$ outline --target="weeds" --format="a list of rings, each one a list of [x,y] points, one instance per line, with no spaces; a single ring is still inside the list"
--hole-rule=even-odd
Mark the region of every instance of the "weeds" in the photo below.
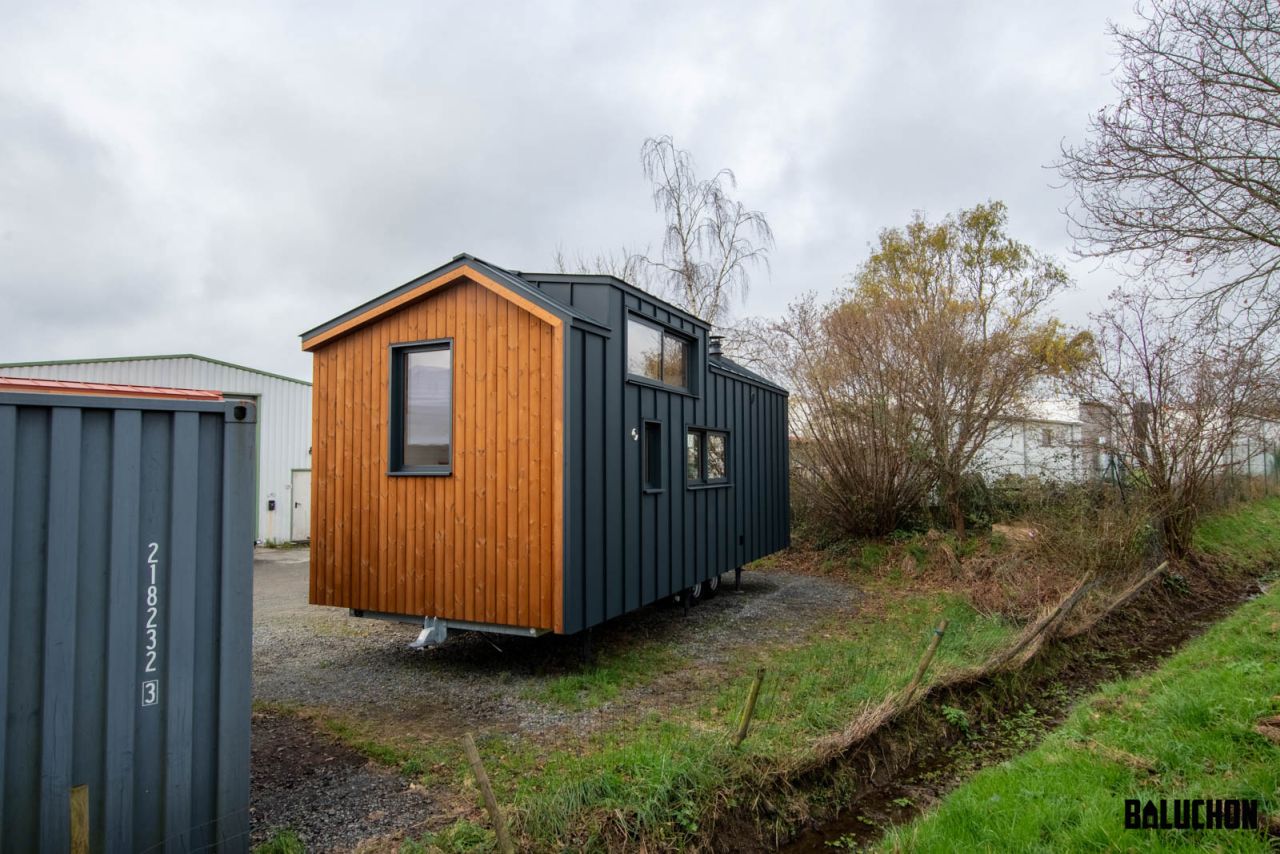
[[[304,854],[305,849],[296,832],[291,829],[286,828],[275,831],[269,839],[253,849],[253,854]]]
[[[968,713],[962,709],[947,705],[943,705],[940,710],[941,715],[946,722],[961,733],[963,737],[967,739],[970,735],[970,723]]]
[[[400,846],[400,854],[478,854],[495,850],[496,838],[494,832],[466,819],[462,819],[442,830],[426,834],[418,840],[405,840]]]
[[[669,672],[679,664],[679,658],[675,649],[667,645],[644,646],[640,645],[609,652],[592,665],[579,672],[557,677],[523,692],[524,698],[575,710],[598,707],[616,698],[621,691],[647,681],[658,674]]]

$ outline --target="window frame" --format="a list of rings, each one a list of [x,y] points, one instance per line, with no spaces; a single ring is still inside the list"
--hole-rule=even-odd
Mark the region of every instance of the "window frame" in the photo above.
[[[389,411],[387,415],[389,449],[387,475],[392,476],[452,476],[453,469],[455,432],[454,425],[456,411],[455,352],[454,341],[452,337],[391,344],[388,349],[389,367]],[[405,369],[408,355],[417,352],[445,350],[449,356],[449,395],[448,462],[444,465],[422,466],[408,466],[404,465]]]
[[[641,485],[643,494],[659,494],[666,491],[665,443],[662,434],[664,426],[662,421],[655,419],[643,419],[641,423]],[[656,426],[658,437],[657,447],[658,451],[658,485],[654,486],[648,477],[650,462],[650,450],[648,438],[648,432],[651,426]]]
[[[729,481],[729,431],[709,429],[703,432],[702,441],[703,445],[702,454],[703,482],[709,485],[720,485]],[[709,451],[713,435],[723,438],[723,449],[722,456],[723,476],[716,478],[710,478],[709,471],[710,456]]]
[[[685,458],[682,466],[686,476],[686,488],[693,489],[721,488],[732,485],[730,466],[731,431],[723,428],[689,425],[686,431],[686,441],[684,447]],[[724,477],[713,479],[707,477],[709,437],[714,434],[722,436],[724,440]],[[698,479],[692,479],[688,477],[689,472],[688,459],[690,436],[696,436],[699,456],[698,467]]]
[[[627,382],[646,386],[692,397],[698,397],[696,382],[699,353],[699,339],[663,323],[657,319],[629,309],[626,313],[623,347],[624,358],[623,363],[624,376]],[[630,369],[630,352],[631,340],[630,325],[633,321],[657,331],[662,342],[659,357],[660,370],[665,372],[665,342],[667,337],[676,338],[685,344],[685,373],[686,385],[677,385],[642,374],[633,373]]]

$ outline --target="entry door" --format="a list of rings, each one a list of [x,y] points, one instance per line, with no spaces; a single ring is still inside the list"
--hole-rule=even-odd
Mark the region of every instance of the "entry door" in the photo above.
[[[291,518],[291,541],[305,541],[310,539],[310,528],[311,514],[310,510],[311,490],[311,470],[294,470],[292,474],[291,487],[292,507]]]

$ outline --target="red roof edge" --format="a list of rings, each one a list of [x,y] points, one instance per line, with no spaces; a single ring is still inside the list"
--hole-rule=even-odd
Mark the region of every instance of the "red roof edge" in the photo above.
[[[220,401],[224,399],[222,393],[217,391],[75,381],[0,376],[0,392],[14,392],[68,394],[121,397],[210,401]]]

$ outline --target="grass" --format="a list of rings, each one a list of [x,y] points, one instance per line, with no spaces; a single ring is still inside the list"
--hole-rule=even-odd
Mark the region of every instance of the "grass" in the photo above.
[[[493,851],[496,846],[496,836],[493,831],[464,819],[442,830],[428,833],[417,840],[405,840],[400,847],[400,854],[436,854],[441,851],[445,854],[468,854]]]
[[[1195,539],[1195,547],[1204,553],[1227,560],[1238,565],[1280,562],[1280,497],[1270,497],[1206,517],[1198,527]]]
[[[480,746],[500,801],[511,804],[525,840],[537,848],[603,849],[623,836],[678,848],[696,837],[709,810],[736,804],[749,795],[760,770],[805,757],[813,741],[843,726],[862,702],[875,700],[907,683],[935,625],[944,615],[952,624],[934,670],[980,662],[1011,636],[1013,628],[996,619],[983,617],[958,598],[940,595],[909,597],[880,618],[830,626],[802,645],[747,654],[725,684],[710,689],[708,699],[691,708],[657,711],[601,729],[572,746],[541,751],[510,737],[489,737]],[[767,676],[750,735],[741,751],[729,745],[756,665],[766,667]],[[399,753],[383,761],[403,762]]]
[[[281,829],[274,832],[267,841],[253,848],[253,854],[304,854],[305,849],[298,835],[291,829]]]
[[[573,710],[596,708],[616,698],[622,690],[641,684],[662,673],[669,672],[677,667],[680,659],[675,648],[667,643],[631,646],[601,654],[594,665],[580,672],[556,677],[523,692],[524,698]]]
[[[1270,851],[1262,835],[1227,831],[1126,831],[1123,827],[1124,798],[1258,798],[1262,812],[1274,814],[1280,804],[1280,748],[1252,730],[1257,718],[1280,711],[1280,655],[1280,587],[1275,587],[1186,647],[1154,673],[1113,683],[1078,706],[1065,724],[1030,753],[980,773],[945,799],[939,809],[915,824],[893,830],[881,845],[884,850],[939,851],[1000,849],[1026,851],[1099,850],[1197,850]]]
[[[682,670],[687,678],[705,680],[666,705],[635,711],[621,705],[595,729],[553,742],[518,735],[482,734],[478,745],[498,796],[525,848],[537,850],[604,850],[625,840],[649,849],[682,848],[696,841],[711,816],[757,802],[764,773],[804,761],[818,740],[844,727],[863,703],[877,701],[907,683],[939,618],[951,623],[929,676],[935,678],[947,669],[981,663],[1011,639],[1018,627],[977,611],[960,596],[940,591],[903,592],[894,585],[864,578],[875,592],[857,619],[825,625],[785,646],[753,646],[746,635],[733,663],[710,673],[687,667],[675,644],[639,643],[604,653],[595,667],[551,679],[522,693],[528,701],[573,710],[591,709],[626,698],[626,692],[660,675]],[[990,791],[1004,801],[973,800],[963,818],[978,841],[967,848],[1006,848],[999,835],[1016,824],[1020,833],[1036,826],[1066,833],[1053,847],[1070,847],[1083,839],[1135,845],[1141,838],[1098,836],[1123,799],[1154,788],[1151,780],[1115,777],[1123,772],[1079,747],[1066,745],[1046,769],[1024,773],[1018,784]],[[324,723],[343,740],[379,761],[431,781],[455,787],[479,799],[458,746],[448,737],[425,743],[368,729],[361,721],[327,719]],[[1197,544],[1206,552],[1241,565],[1280,558],[1280,499],[1272,499],[1205,520]],[[1261,673],[1235,672],[1227,660],[1217,673],[1190,666],[1186,675],[1233,687],[1168,688],[1169,702],[1198,703],[1202,694],[1214,701],[1191,715],[1201,723],[1247,711],[1231,706],[1232,692],[1277,676],[1269,664]],[[922,562],[931,554],[924,538],[913,535],[888,544],[842,544],[822,555],[822,571],[874,569],[902,551]],[[1056,800],[1057,818],[1040,802],[1027,805],[1025,822],[1012,804],[1038,798],[1068,768],[1099,761],[1064,798],[1081,798],[1102,824],[1080,836],[1069,833],[1080,821],[1080,805]],[[405,848],[486,852],[494,841],[478,812]],[[755,668],[764,666],[767,675],[749,738],[740,751],[729,745]],[[1195,797],[1194,760],[1171,766],[1167,797]],[[1107,780],[1136,794],[1096,797],[1086,794]],[[1266,784],[1251,763],[1246,774],[1230,778],[1231,785]],[[1141,739],[1156,722],[1144,718],[1129,725],[1131,737]],[[1117,749],[1129,750],[1117,733],[1090,730],[1092,740],[1115,739]],[[945,831],[926,844],[941,850],[956,849]],[[1259,650],[1243,647],[1229,651],[1252,665]],[[993,811],[1002,817],[982,835],[982,815]],[[957,553],[967,553],[982,543],[947,541]],[[1131,745],[1133,751],[1162,755],[1147,743]],[[1119,703],[1137,688],[1113,691]],[[1233,717],[1232,737],[1247,737]],[[1212,795],[1227,798],[1236,789],[1222,788]],[[1177,740],[1164,746],[1178,756]],[[645,699],[660,704],[666,695]]]
[[[759,649],[744,644],[742,658],[684,705],[620,718],[570,744],[540,745],[525,737],[492,734],[479,738],[479,747],[499,799],[508,808],[525,844],[539,850],[604,850],[624,836],[658,846],[683,847],[698,835],[709,812],[739,803],[750,795],[761,770],[804,758],[813,742],[843,726],[860,705],[906,685],[938,621],[945,616],[951,625],[930,673],[980,662],[1011,637],[1016,628],[996,618],[981,616],[960,598],[944,594],[905,596],[874,618],[827,624],[805,642],[781,648]],[[321,723],[343,741],[378,761],[408,774],[474,791],[459,747],[447,740],[400,739],[370,730],[360,720],[320,717]],[[633,648],[611,657],[582,674],[557,677],[531,695],[537,701],[583,709],[616,697],[621,690],[674,665],[674,650],[664,645],[653,649]],[[409,846],[431,846],[446,851],[486,851],[493,843],[466,819]],[[729,746],[754,670],[763,665],[767,674],[749,737],[741,750]]]

